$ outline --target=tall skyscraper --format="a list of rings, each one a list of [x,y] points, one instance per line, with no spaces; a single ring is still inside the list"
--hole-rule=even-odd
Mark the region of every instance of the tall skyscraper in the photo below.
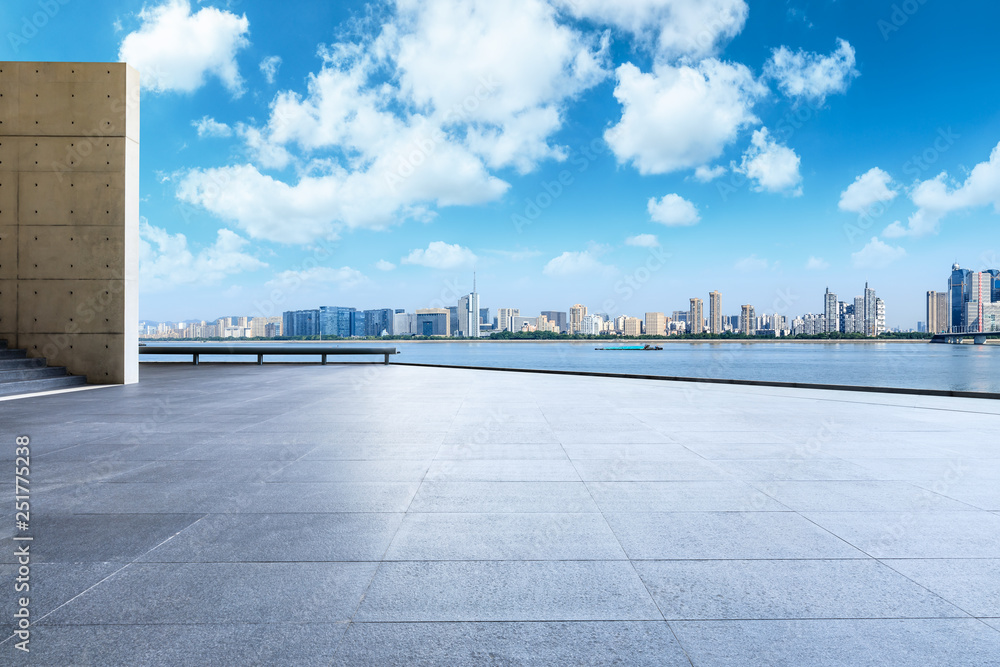
[[[701,334],[704,330],[703,303],[702,299],[696,298],[690,298],[689,320],[689,333],[696,334]]]
[[[965,317],[965,304],[968,300],[969,287],[968,286],[969,270],[961,269],[957,263],[952,266],[952,272],[948,283],[949,305],[950,312],[949,317],[949,330],[955,332],[963,332],[966,326]]]
[[[721,309],[721,293],[717,291],[713,291],[709,293],[710,299],[709,332],[713,334],[721,334],[723,331],[723,327]]]
[[[825,332],[836,332],[840,331],[840,312],[838,299],[836,294],[830,292],[829,288],[827,288],[824,297],[824,313],[826,321]]]
[[[866,281],[864,293],[864,332],[866,336],[876,336],[877,322],[877,301],[876,291],[868,287],[868,283]]]
[[[741,309],[740,322],[740,333],[750,336],[756,334],[756,318],[754,308],[752,305],[743,305]]]
[[[885,306],[884,301],[880,298],[875,298],[875,317],[874,336],[878,336],[886,332],[885,315]]]
[[[939,333],[946,332],[949,326],[948,313],[948,292],[927,291],[927,331],[931,333]]]
[[[666,334],[666,317],[664,313],[656,312],[647,312],[645,315],[645,332],[649,335],[659,335],[661,336]]]
[[[462,297],[458,303],[458,311],[459,327],[457,335],[468,338],[479,338],[480,332],[479,297],[474,288],[473,292]]]
[[[480,308],[479,311],[480,324],[486,325],[491,323],[490,322],[489,308]]]
[[[375,337],[393,333],[393,327],[395,311],[389,307],[382,309],[364,310],[365,332],[364,336],[370,336]]]
[[[498,331],[511,331],[513,318],[519,316],[519,309],[503,308],[498,309],[497,328]]]
[[[446,309],[440,308],[416,309],[416,329],[415,334],[425,336],[450,336],[450,312]]]
[[[569,310],[569,333],[580,333],[580,327],[583,316],[587,315],[587,307],[580,304],[574,304]]]

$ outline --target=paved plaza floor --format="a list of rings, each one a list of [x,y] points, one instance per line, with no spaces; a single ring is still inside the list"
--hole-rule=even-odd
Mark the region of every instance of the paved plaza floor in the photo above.
[[[90,665],[956,665],[1000,665],[1000,401],[374,365],[146,365],[138,385],[0,402],[2,516],[0,558],[1,664]],[[15,610],[14,437],[31,437],[31,654],[22,654],[11,639]]]

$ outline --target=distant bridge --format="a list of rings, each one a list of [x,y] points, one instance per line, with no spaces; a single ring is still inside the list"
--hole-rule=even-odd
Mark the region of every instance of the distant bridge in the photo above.
[[[993,331],[989,332],[950,333],[939,333],[934,335],[930,341],[932,343],[961,344],[965,338],[972,337],[974,344],[981,345],[986,343],[987,338],[996,338],[1000,337],[1000,331]]]

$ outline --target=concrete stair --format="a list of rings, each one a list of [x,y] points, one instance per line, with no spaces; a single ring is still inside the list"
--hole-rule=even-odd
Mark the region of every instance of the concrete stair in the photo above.
[[[68,375],[64,367],[48,367],[44,358],[28,358],[25,350],[7,348],[7,341],[0,340],[0,396],[6,396],[49,391],[82,386],[86,385],[86,377]]]

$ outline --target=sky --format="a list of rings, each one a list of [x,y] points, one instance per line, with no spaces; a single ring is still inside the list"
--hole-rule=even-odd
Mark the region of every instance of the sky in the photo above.
[[[1000,21],[1000,2],[777,0],[398,0],[388,3],[225,0],[6,0],[0,7],[0,60],[126,61],[142,76],[140,318],[178,321],[234,315],[267,315],[323,305],[407,309],[452,305],[477,282],[483,308],[515,307],[528,316],[578,303],[611,315],[688,310],[689,299],[720,290],[724,314],[738,314],[742,304],[791,317],[821,310],[826,287],[850,303],[868,282],[885,301],[889,327],[912,328],[925,317],[926,290],[944,291],[952,262],[973,269],[1000,268],[1000,92],[995,27]]]

